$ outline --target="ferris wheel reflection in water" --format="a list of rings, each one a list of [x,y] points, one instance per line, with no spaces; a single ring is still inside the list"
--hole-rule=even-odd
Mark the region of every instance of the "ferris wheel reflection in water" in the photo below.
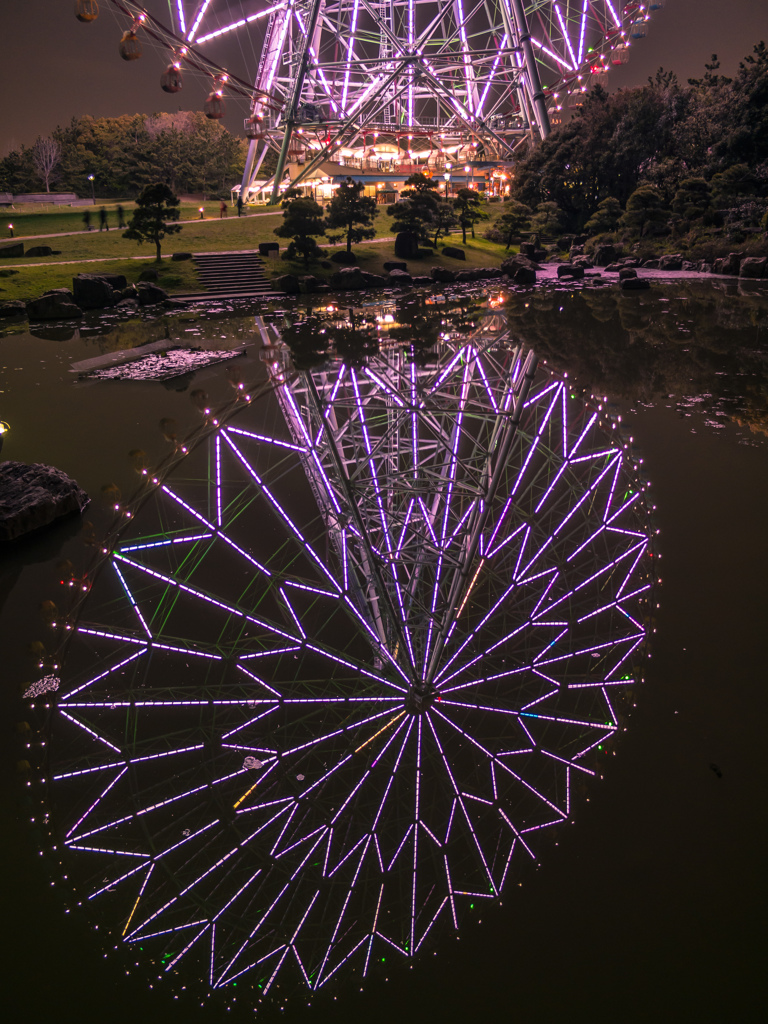
[[[427,350],[383,339],[375,356],[326,355],[318,365],[298,371],[275,329],[261,324],[268,381],[261,398],[249,395],[235,414],[210,427],[172,473],[148,478],[147,491],[108,550],[68,643],[58,690],[49,694],[48,795],[52,826],[79,903],[164,975],[200,976],[211,990],[250,985],[254,1002],[299,984],[314,992],[336,978],[365,977],[395,953],[410,959],[508,886],[519,861],[535,859],[539,835],[571,818],[574,792],[598,771],[598,759],[621,732],[646,643],[652,603],[652,532],[646,486],[601,402],[585,401],[515,344],[500,318],[490,315],[454,331],[448,326]],[[350,324],[334,313],[320,329],[340,339]]]

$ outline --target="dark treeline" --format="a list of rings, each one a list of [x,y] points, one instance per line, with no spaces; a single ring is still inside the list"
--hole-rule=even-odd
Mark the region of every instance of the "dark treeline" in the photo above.
[[[598,86],[585,96],[583,106],[517,166],[513,198],[533,210],[545,203],[555,203],[560,212],[559,229],[593,234],[622,228],[636,235],[680,233],[694,222],[717,229],[729,221],[717,212],[734,209],[743,223],[758,225],[768,204],[768,49],[762,41],[744,61],[733,79],[721,75],[716,55],[701,78],[681,84],[674,73],[660,70],[647,86],[610,93]]]
[[[231,134],[217,122],[207,119],[202,112],[180,112],[175,114],[125,115],[114,118],[95,118],[88,116],[73,119],[69,125],[57,128],[49,138],[38,139],[33,146],[14,151],[0,161],[0,190],[16,193],[39,191],[73,191],[86,198],[92,193],[89,175],[93,175],[96,196],[133,198],[149,183],[163,182],[176,194],[193,193],[212,197],[228,195],[231,187],[242,175],[247,143]]]

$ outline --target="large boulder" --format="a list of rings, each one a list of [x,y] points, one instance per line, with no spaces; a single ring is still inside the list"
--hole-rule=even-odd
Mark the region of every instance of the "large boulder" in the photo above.
[[[20,241],[5,245],[0,247],[0,258],[15,258],[24,256],[24,243]]]
[[[494,279],[502,276],[502,271],[500,267],[487,267],[483,268],[479,268],[476,272],[484,279]]]
[[[459,247],[451,246],[443,246],[442,253],[444,256],[462,261],[466,259],[466,255],[465,250]]]
[[[584,276],[584,269],[582,266],[578,266],[571,264],[561,264],[557,269],[557,275],[558,279],[582,279]]]
[[[311,293],[316,292],[321,282],[315,275],[306,275],[302,278],[300,287],[302,292]]]
[[[141,270],[138,279],[141,283],[147,281],[153,282],[158,280],[158,271],[154,268],[148,267]]]
[[[619,283],[621,291],[633,291],[646,290],[650,288],[650,281],[646,278],[641,278],[636,277],[632,278],[623,278]]]
[[[330,258],[335,264],[349,265],[353,265],[357,263],[357,258],[354,252],[350,251],[349,252],[345,249],[333,253]]]
[[[189,260],[193,258],[193,254],[189,252],[176,252],[171,255],[171,261],[185,261]],[[263,244],[272,244],[270,243],[260,243]],[[274,243],[277,248],[277,243]]]
[[[298,276],[291,274],[285,274],[276,278],[275,283],[277,287],[287,294],[297,294],[300,290],[300,286]]]
[[[388,280],[391,286],[400,287],[410,286],[412,283],[412,278],[411,274],[404,270],[398,269],[389,270]]]
[[[637,278],[637,270],[632,267],[622,267],[619,271],[619,281],[622,281],[634,278]]]
[[[715,260],[713,265],[713,269],[715,273],[738,276],[740,270],[740,265],[744,257],[744,253],[730,253],[727,257]]]
[[[447,268],[439,267],[433,267],[431,270],[431,277],[434,282],[441,283],[453,283],[456,279],[456,272],[453,271]]]
[[[128,284],[126,276],[122,274],[104,272],[94,275],[105,281],[114,289],[121,291],[126,288]],[[83,277],[87,275],[79,275]]]
[[[28,249],[25,254],[26,257],[44,257],[53,255],[54,251],[50,246],[44,245],[38,245],[40,246],[35,246]]]
[[[141,306],[157,305],[165,301],[169,297],[167,292],[152,282],[146,281],[141,281],[137,286],[137,292],[139,304]]]
[[[386,286],[389,278],[382,275],[378,275],[364,270],[361,272],[367,288],[382,288]]]
[[[403,261],[389,260],[384,262],[383,267],[387,271],[397,270],[408,271],[407,263]]]
[[[7,318],[19,316],[26,316],[26,304],[20,300],[14,300],[3,303],[0,303],[0,318]]]
[[[419,249],[418,238],[409,232],[399,232],[396,237],[394,247],[395,256],[402,260],[407,260],[417,258]]]
[[[263,256],[267,255],[271,252],[279,252],[279,243],[269,241],[271,242],[260,242],[258,245],[259,254]]]
[[[590,257],[583,255],[578,255],[570,259],[570,261],[573,266],[582,267],[586,270],[588,269],[592,269],[594,265]]]
[[[483,279],[484,275],[480,269],[471,269],[469,270],[461,271],[456,274],[456,283],[471,283]]]
[[[81,513],[89,502],[88,496],[75,481],[56,468],[41,464],[30,464],[8,461],[0,464],[0,540],[12,540],[31,531],[47,525],[61,516],[76,512]]]
[[[533,271],[534,273],[540,269],[539,264],[522,254],[517,254],[505,259],[502,263],[500,268],[502,273],[507,275],[513,277],[518,269],[525,268]]]
[[[642,268],[652,270],[659,269],[659,265],[660,261],[657,259],[647,259],[642,264]]]
[[[740,263],[739,276],[743,278],[763,278],[768,276],[768,257],[747,257]]]
[[[69,289],[63,288],[48,291],[38,298],[25,303],[27,314],[31,320],[52,320],[77,318],[82,316],[82,310],[74,301],[72,293]]]
[[[612,263],[616,262],[620,255],[620,251],[613,245],[605,244],[597,247],[593,256],[593,264],[598,267],[606,267]]]
[[[361,290],[367,287],[364,274],[359,267],[345,267],[332,275],[329,282],[332,289],[339,290]]]
[[[111,307],[115,304],[114,290],[112,285],[101,276],[90,274],[79,274],[73,280],[73,294],[75,302],[83,309],[99,309]]]
[[[537,280],[536,271],[528,267],[520,266],[514,272],[511,276],[515,284],[526,286],[536,284]]]
[[[659,270],[676,271],[682,270],[683,266],[683,258],[681,254],[671,254],[660,257],[659,262]]]

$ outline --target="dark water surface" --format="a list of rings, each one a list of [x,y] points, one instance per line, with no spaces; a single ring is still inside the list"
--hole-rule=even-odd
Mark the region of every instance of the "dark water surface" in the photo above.
[[[612,289],[518,293],[501,306],[521,341],[586,387],[615,401],[645,461],[657,507],[662,584],[652,659],[627,734],[568,828],[522,885],[506,891],[502,906],[427,957],[379,982],[306,1010],[306,1019],[433,1020],[516,1019],[522,1021],[762,1021],[765,953],[766,629],[768,462],[768,289],[684,282],[629,298]],[[5,549],[0,564],[3,744],[3,903],[5,1005],[33,1021],[201,1020],[203,1012],[166,992],[150,991],[142,974],[126,976],[122,960],[104,957],[96,933],[64,913],[35,848],[14,764],[23,755],[13,725],[26,714],[18,699],[21,685],[39,676],[30,643],[51,643],[37,609],[42,599],[56,599],[61,559],[80,565],[109,518],[101,487],[113,483],[127,497],[137,479],[128,451],[142,449],[153,466],[172,450],[158,424],[172,419],[181,438],[201,422],[192,393],[203,388],[214,407],[231,399],[233,381],[264,377],[252,315],[194,313],[141,325],[99,323],[69,339],[12,333],[0,338],[0,417],[10,423],[3,458],[56,465],[77,479],[94,499],[85,516],[92,529],[75,520]],[[75,383],[70,363],[164,337],[216,349],[251,345],[244,357],[171,384],[136,382]],[[438,331],[452,304],[403,297],[390,309],[403,334]],[[277,1016],[305,1019],[297,1006]],[[208,1021],[226,1015],[208,1007]]]

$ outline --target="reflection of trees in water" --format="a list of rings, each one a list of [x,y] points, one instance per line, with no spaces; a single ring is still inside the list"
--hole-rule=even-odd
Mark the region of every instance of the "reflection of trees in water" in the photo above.
[[[517,336],[558,368],[574,376],[586,387],[631,400],[651,401],[671,395],[679,399],[695,395],[704,398],[703,408],[724,412],[733,420],[755,431],[768,432],[768,297],[764,294],[736,294],[731,286],[722,292],[711,283],[679,282],[672,286],[662,286],[641,296],[625,294],[613,289],[584,290],[567,294],[560,291],[511,296],[506,307]]]

